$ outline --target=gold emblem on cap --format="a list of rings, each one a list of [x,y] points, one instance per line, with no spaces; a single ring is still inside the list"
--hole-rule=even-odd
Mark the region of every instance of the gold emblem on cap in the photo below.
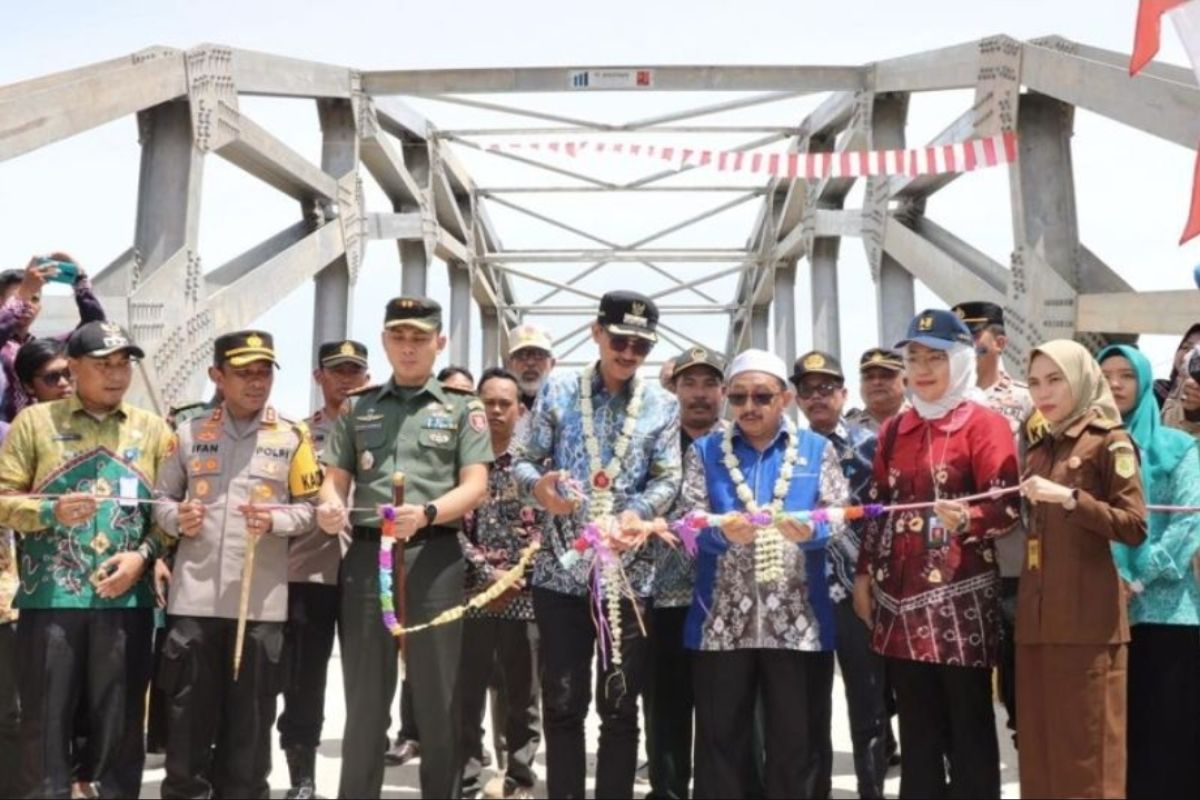
[[[408,298],[402,298],[398,304],[400,308],[412,308],[416,307],[417,303],[413,300]]]
[[[352,343],[348,341],[342,344],[340,348],[340,354],[344,355],[349,356],[355,355],[355,349]]]
[[[263,346],[263,339],[256,334],[252,334],[246,338],[246,346],[253,348],[259,348]]]
[[[106,321],[101,323],[100,328],[106,333],[112,335],[119,335],[123,333],[120,326],[115,323]]]
[[[690,355],[693,360],[705,360],[708,355],[706,349],[699,347],[695,347],[690,351]]]
[[[923,331],[932,330],[934,321],[932,315],[927,315],[920,318],[918,322],[918,330]]]
[[[645,316],[646,304],[639,301],[636,301],[631,304],[631,311],[634,316],[641,317]]]
[[[812,370],[823,368],[826,364],[826,360],[821,354],[813,353],[806,357],[802,364],[805,369]]]
[[[882,352],[876,351],[869,357],[869,362],[873,363],[877,363],[882,362],[885,360],[884,354]]]

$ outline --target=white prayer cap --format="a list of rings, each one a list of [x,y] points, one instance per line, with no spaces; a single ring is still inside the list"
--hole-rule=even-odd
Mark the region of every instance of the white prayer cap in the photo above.
[[[726,383],[730,382],[740,374],[746,372],[762,372],[776,377],[786,385],[788,381],[788,375],[787,368],[782,359],[773,353],[758,349],[749,349],[736,356],[728,368],[726,376]]]

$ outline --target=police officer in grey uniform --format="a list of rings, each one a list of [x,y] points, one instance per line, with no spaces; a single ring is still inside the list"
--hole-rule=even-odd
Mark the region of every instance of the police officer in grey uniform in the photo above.
[[[464,602],[465,565],[457,534],[462,516],[487,495],[488,465],[493,459],[486,417],[481,402],[470,396],[448,392],[433,378],[433,364],[445,345],[440,306],[427,298],[399,297],[386,304],[382,344],[394,372],[387,383],[357,392],[327,439],[322,459],[327,469],[318,512],[319,526],[331,536],[340,532],[347,518],[348,497],[354,484],[353,540],[342,561],[339,627],[347,712],[339,797],[380,797],[390,706],[397,682],[397,644],[383,623],[379,592],[380,505],[392,503],[392,477],[398,471],[406,474],[406,502],[395,510],[396,537],[404,540],[405,602],[408,624],[420,624]],[[460,795],[461,767],[457,687],[463,625],[460,621],[416,633],[406,640],[406,665],[422,747],[420,772],[424,797],[455,798]]]
[[[288,672],[284,690],[284,709],[279,718],[280,745],[287,761],[291,786],[286,796],[289,800],[308,800],[315,797],[315,759],[323,725],[328,663],[331,656],[338,613],[338,574],[341,558],[341,541],[317,529],[291,541],[289,557],[288,617],[285,633]],[[326,437],[343,410],[349,393],[365,385],[368,378],[367,346],[352,339],[322,343],[318,348],[318,365],[312,374],[322,393],[323,406],[306,420],[318,458],[323,450]]]
[[[169,535],[179,538],[172,574],[167,638],[158,680],[170,706],[162,797],[267,797],[270,766],[270,734],[283,675],[284,623],[288,613],[288,539],[313,530],[313,504],[322,477],[305,424],[281,418],[268,403],[276,364],[272,337],[263,331],[244,331],[219,337],[215,343],[215,364],[208,372],[225,399],[213,412],[182,424],[159,471],[155,498],[178,501],[154,506],[154,520]],[[239,617],[245,614],[246,625],[239,672],[234,674]],[[254,555],[252,573],[245,567],[251,547]]]

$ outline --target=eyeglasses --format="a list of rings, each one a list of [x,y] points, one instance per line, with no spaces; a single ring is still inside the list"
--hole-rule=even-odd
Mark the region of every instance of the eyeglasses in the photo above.
[[[765,407],[770,406],[779,395],[779,393],[756,393],[751,394],[743,393],[738,393],[728,394],[727,398],[731,405],[738,407],[744,406],[749,400],[753,400],[754,405],[758,407]]]
[[[637,356],[644,357],[650,353],[655,343],[643,338],[623,335],[610,335],[609,339],[610,345],[616,352],[623,353],[631,348]]]
[[[69,368],[64,368],[59,370],[47,371],[35,376],[39,380],[49,386],[54,386],[65,382],[70,384],[72,377]]]
[[[797,386],[797,393],[800,398],[805,399],[809,399],[815,394],[821,397],[830,397],[842,386],[833,382],[825,382],[815,386],[809,385],[803,385]]]

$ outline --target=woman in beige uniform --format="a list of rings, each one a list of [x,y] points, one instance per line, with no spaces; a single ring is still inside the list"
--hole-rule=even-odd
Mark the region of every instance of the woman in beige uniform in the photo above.
[[[1126,671],[1130,634],[1127,612],[1127,592],[1119,579],[1110,548],[1112,540],[1138,546],[1146,537],[1146,514],[1136,448],[1121,426],[1121,416],[1099,367],[1086,349],[1073,341],[1056,340],[1033,350],[1027,375],[1033,400],[1050,429],[1029,445],[1022,492],[1028,500],[1028,544],[1019,590],[1016,628],[1018,688],[1017,695],[1020,781],[1022,797],[1124,797],[1125,786]]]

